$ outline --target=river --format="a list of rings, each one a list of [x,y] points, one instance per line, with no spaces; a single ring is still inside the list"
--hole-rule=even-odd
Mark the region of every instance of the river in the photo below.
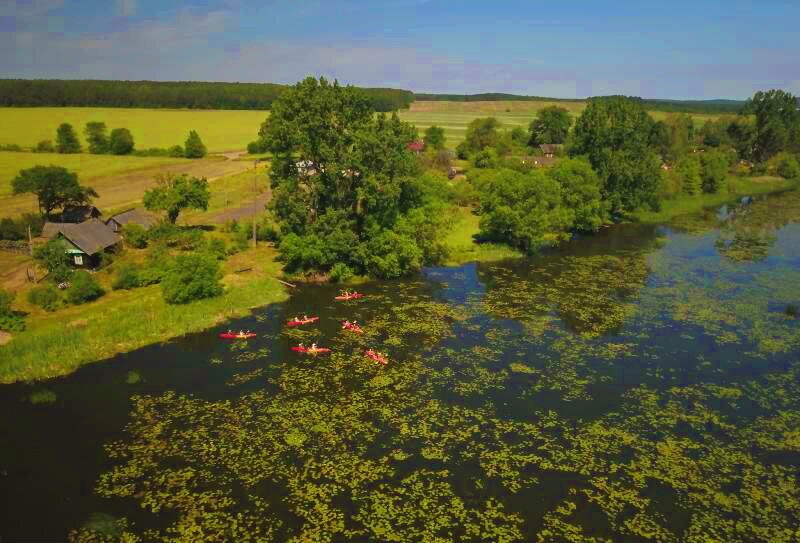
[[[797,542],[800,534],[800,194],[788,193],[685,218],[664,226],[618,225],[535,258],[427,269],[412,280],[366,283],[364,300],[336,303],[334,286],[301,286],[287,302],[260,309],[230,327],[257,331],[258,337],[245,342],[220,341],[215,330],[148,347],[88,366],[63,379],[0,387],[0,542],[101,541],[688,541]],[[300,341],[332,348],[332,354],[306,358],[289,350]],[[322,317],[318,324],[291,329],[284,322],[303,313]],[[362,354],[369,347],[387,353],[389,364],[377,365]],[[366,332],[362,336],[340,329],[343,319],[357,319]]]

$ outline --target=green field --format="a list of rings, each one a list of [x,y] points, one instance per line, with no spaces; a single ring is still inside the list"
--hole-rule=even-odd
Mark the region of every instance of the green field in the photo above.
[[[133,133],[137,148],[166,147],[184,143],[189,130],[197,130],[210,152],[241,150],[257,137],[258,128],[269,113],[262,111],[223,110],[190,110],[48,107],[44,108],[0,108],[0,144],[16,144],[29,148],[44,139],[54,140],[57,126],[64,121],[72,124],[83,138],[82,130],[87,121],[104,121],[109,128],[126,127]],[[419,102],[412,103],[411,109],[399,112],[402,119],[416,125],[420,132],[434,124],[445,128],[448,147],[453,148],[464,139],[468,123],[477,117],[494,116],[507,128],[520,127],[526,128],[539,109],[552,105],[568,108],[575,117],[585,108],[585,102],[515,101],[475,102]],[[698,125],[719,115],[695,114]],[[663,112],[650,112],[655,119],[664,119],[667,114]]]
[[[38,142],[46,139],[55,140],[56,127],[63,122],[72,124],[83,142],[83,128],[88,121],[104,121],[109,130],[119,127],[127,128],[132,132],[137,149],[153,147],[168,147],[178,144],[183,145],[190,129],[197,131],[210,152],[245,149],[247,143],[256,139],[260,125],[268,114],[262,111],[222,110],[189,110],[57,107],[37,108],[0,108],[0,144],[17,144],[24,147],[32,147]]]

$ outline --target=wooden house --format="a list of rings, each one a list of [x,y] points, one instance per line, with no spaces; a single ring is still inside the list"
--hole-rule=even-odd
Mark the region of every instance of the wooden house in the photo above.
[[[541,144],[539,147],[543,154],[547,158],[554,158],[556,153],[559,152],[563,145],[560,144]]]
[[[60,222],[65,223],[81,223],[91,219],[99,219],[102,215],[100,210],[94,206],[90,205],[83,205],[79,206],[69,205],[64,207],[60,215]]]
[[[65,247],[65,251],[70,257],[73,264],[78,267],[92,268],[99,264],[101,253],[112,250],[122,241],[119,235],[99,219],[93,218],[78,224],[70,223],[46,223],[43,228],[42,237],[61,239]]]
[[[158,218],[142,209],[137,208],[124,211],[113,216],[106,220],[106,225],[110,227],[114,232],[120,232],[125,225],[130,224],[136,224],[147,230],[158,223]]]

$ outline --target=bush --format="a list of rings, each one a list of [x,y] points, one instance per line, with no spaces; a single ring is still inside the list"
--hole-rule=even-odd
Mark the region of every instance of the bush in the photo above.
[[[117,273],[116,278],[112,284],[112,290],[129,289],[133,289],[140,286],[139,277],[139,271],[138,267],[132,264],[128,264],[120,267]]]
[[[223,239],[214,237],[206,240],[205,245],[203,249],[206,254],[217,260],[224,260],[228,253],[227,245]]]
[[[22,147],[16,144],[6,144],[4,145],[0,145],[0,151],[20,152],[23,151]]]
[[[702,169],[702,190],[706,193],[717,193],[721,188],[726,178],[729,164],[727,156],[722,152],[717,150],[704,153],[701,159]]]
[[[67,289],[66,298],[71,304],[78,305],[94,300],[102,296],[105,292],[92,275],[85,271],[79,269],[74,275],[71,281],[71,286]]]
[[[247,150],[248,154],[259,154],[267,152],[267,148],[262,140],[258,140],[248,143]]]
[[[56,143],[56,149],[58,153],[66,154],[81,153],[81,145],[73,128],[69,123],[63,123],[57,128]]]
[[[148,233],[141,225],[132,223],[123,226],[122,231],[122,236],[127,246],[134,248],[141,249],[147,247]]]
[[[336,263],[332,268],[330,272],[330,280],[335,283],[342,282],[346,281],[354,276],[352,269],[344,263]]]
[[[0,289],[0,330],[11,332],[16,332],[23,331],[25,327],[25,322],[22,316],[16,313],[12,310],[11,306],[15,297],[14,293]]]
[[[777,172],[780,176],[786,179],[792,179],[800,177],[800,165],[795,157],[787,156],[778,164]]]
[[[65,281],[72,275],[73,271],[70,265],[70,259],[65,250],[61,241],[57,239],[52,239],[44,245],[37,247],[34,251],[34,256],[48,271],[52,280],[58,283]]]
[[[109,148],[111,153],[115,155],[123,155],[130,154],[134,148],[134,140],[130,131],[125,128],[117,128],[111,131],[109,141]]]
[[[185,158],[201,158],[205,156],[208,151],[196,131],[191,130],[185,144]]]
[[[172,304],[182,304],[201,299],[217,296],[223,293],[223,288],[220,282],[220,273],[219,264],[212,258],[203,255],[192,254],[177,256],[174,261],[161,284],[162,292],[165,302]]]
[[[38,142],[36,146],[32,149],[34,153],[53,153],[55,150],[53,144],[51,140],[43,140]]]
[[[28,241],[28,227],[30,227],[32,236],[35,237],[40,234],[45,220],[39,214],[26,213],[20,219],[3,218],[0,222],[0,240]]]
[[[148,157],[166,157],[170,156],[171,150],[166,148],[151,147],[151,148],[140,150],[135,150],[131,153],[135,156]]]
[[[486,148],[476,153],[473,159],[474,166],[477,168],[488,169],[496,168],[498,165],[498,156],[496,151],[492,148]]]
[[[30,303],[43,309],[49,312],[55,311],[61,304],[61,297],[57,289],[51,284],[47,283],[40,286],[35,287],[28,292],[27,298]]]
[[[182,158],[186,155],[185,154],[183,147],[179,145],[173,145],[169,150],[169,156],[175,158]]]
[[[146,233],[149,240],[165,244],[166,246],[188,251],[197,249],[202,245],[204,235],[202,230],[195,228],[183,228],[167,222],[162,222],[153,227]]]

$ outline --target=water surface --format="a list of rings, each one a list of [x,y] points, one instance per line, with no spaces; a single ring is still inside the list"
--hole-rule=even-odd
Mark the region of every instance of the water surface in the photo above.
[[[610,228],[534,259],[429,269],[413,280],[366,284],[364,300],[336,304],[332,286],[300,287],[288,302],[260,310],[231,326],[258,331],[257,339],[236,344],[219,341],[214,330],[137,351],[86,367],[65,379],[0,388],[0,500],[0,541],[695,541],[792,542],[800,537],[800,195],[789,193],[655,227],[627,225]],[[332,356],[303,359],[288,349],[301,340],[333,348]],[[282,323],[300,313],[321,315],[320,324],[288,331]],[[366,347],[388,352],[390,364],[381,368],[362,355]],[[367,332],[363,337],[340,330],[339,321],[356,318]]]

